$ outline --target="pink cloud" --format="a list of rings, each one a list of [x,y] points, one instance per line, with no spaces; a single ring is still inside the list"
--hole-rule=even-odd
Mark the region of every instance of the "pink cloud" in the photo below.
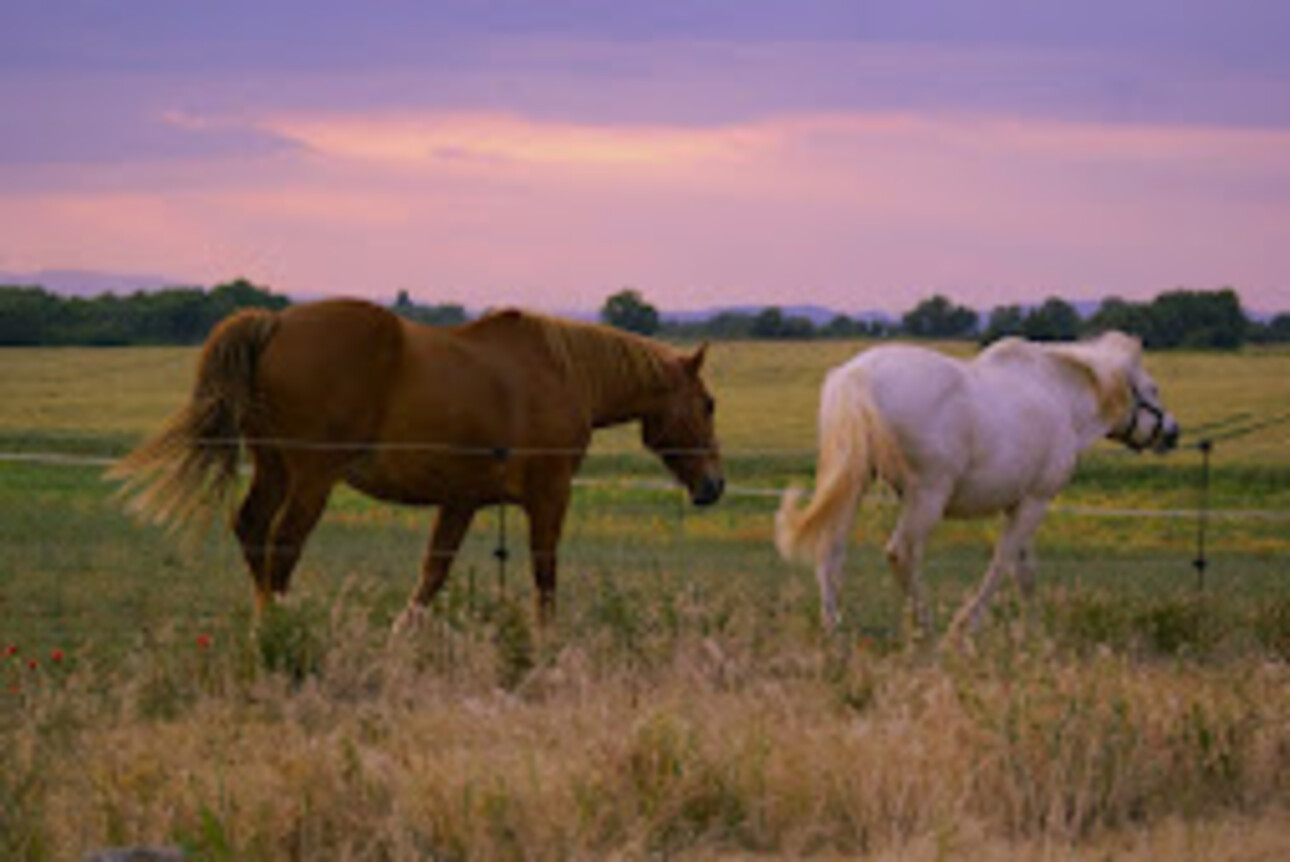
[[[591,124],[532,119],[515,113],[428,112],[278,113],[247,119],[175,115],[170,120],[197,131],[240,123],[297,144],[272,158],[200,161],[134,169],[124,189],[0,196],[0,229],[31,268],[50,264],[168,271],[212,280],[243,272],[291,291],[391,294],[399,287],[477,305],[518,302],[551,308],[594,307],[608,292],[631,283],[668,308],[724,302],[825,302],[841,308],[904,307],[938,289],[980,305],[1052,293],[1147,295],[1180,284],[1235,284],[1257,303],[1286,305],[1276,294],[1290,270],[1290,133],[1269,130],[1105,124],[912,112],[794,114],[713,126]]]

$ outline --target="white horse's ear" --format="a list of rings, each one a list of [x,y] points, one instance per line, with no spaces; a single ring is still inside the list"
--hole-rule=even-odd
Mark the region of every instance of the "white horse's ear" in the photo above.
[[[1104,333],[1099,337],[1098,342],[1110,349],[1127,357],[1133,362],[1137,362],[1141,360],[1143,349],[1142,341],[1139,337],[1116,330],[1111,330]]]
[[[697,377],[701,370],[705,361],[709,344],[705,341],[691,354],[683,359],[683,365],[690,374]]]

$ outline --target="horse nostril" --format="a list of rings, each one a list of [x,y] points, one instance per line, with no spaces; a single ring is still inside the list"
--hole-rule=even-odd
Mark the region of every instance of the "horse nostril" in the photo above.
[[[720,477],[715,478],[705,477],[700,485],[692,495],[692,502],[698,506],[706,506],[717,502],[723,494],[725,485],[724,479]]]
[[[1181,436],[1181,428],[1175,423],[1169,423],[1160,435],[1158,441],[1154,447],[1154,450],[1160,453],[1166,452],[1176,448]]]

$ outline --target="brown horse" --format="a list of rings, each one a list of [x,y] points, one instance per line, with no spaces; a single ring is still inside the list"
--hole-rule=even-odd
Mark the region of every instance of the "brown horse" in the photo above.
[[[706,348],[687,355],[667,345],[609,328],[506,310],[456,328],[433,328],[411,323],[376,305],[354,300],[329,300],[274,312],[247,310],[226,319],[206,341],[191,399],[163,428],[111,469],[139,515],[179,526],[215,509],[235,484],[240,448],[246,446],[254,467],[253,480],[233,522],[255,585],[257,612],[288,589],[292,571],[336,484],[342,482],[380,500],[441,507],[419,581],[400,624],[412,623],[441,587],[475,513],[482,506],[517,503],[529,518],[531,555],[540,619],[547,622],[554,612],[558,543],[571,494],[571,483],[595,429],[639,419],[644,443],[685,486],[694,504],[708,505],[720,498],[725,484],[714,432],[714,403],[700,376]]]

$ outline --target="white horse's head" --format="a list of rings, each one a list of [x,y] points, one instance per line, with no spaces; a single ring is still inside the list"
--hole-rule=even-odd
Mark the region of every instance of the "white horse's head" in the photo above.
[[[1095,372],[1099,380],[1103,415],[1109,427],[1107,436],[1124,444],[1135,451],[1149,450],[1162,454],[1175,448],[1181,435],[1179,423],[1163,405],[1157,384],[1143,367],[1141,342],[1135,337],[1114,331],[1103,334],[1090,345],[1097,358]]]

